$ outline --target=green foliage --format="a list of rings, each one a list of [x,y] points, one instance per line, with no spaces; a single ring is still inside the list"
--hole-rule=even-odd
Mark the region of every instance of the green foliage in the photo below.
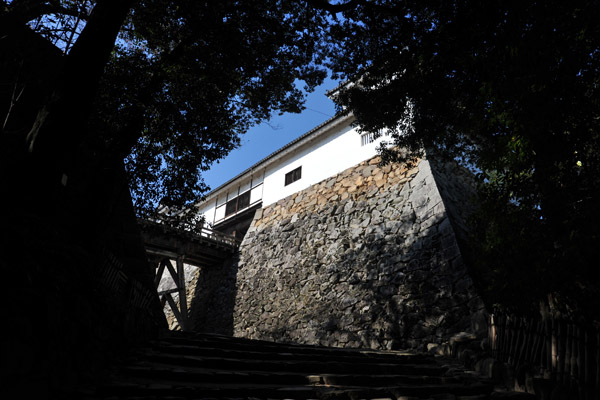
[[[127,21],[123,24],[109,63],[105,66],[91,118],[87,125],[84,145],[99,165],[105,164],[104,159],[125,159],[137,211],[140,215],[149,216],[162,206],[180,209],[197,200],[208,189],[201,178],[201,172],[238,145],[240,136],[252,125],[269,118],[272,112],[298,112],[302,110],[303,94],[300,81],[304,81],[304,90],[311,91],[325,78],[322,66],[324,13],[312,7],[286,0],[204,2],[188,1],[142,0],[134,3]],[[27,23],[69,55],[72,42],[77,43],[83,22],[92,18],[95,1],[75,1],[13,0],[0,9],[0,21],[8,21],[12,25],[2,28],[9,33],[14,26]],[[99,16],[108,21],[111,16]]]
[[[596,201],[600,196],[600,29],[600,7],[596,1],[429,1],[355,0],[333,4],[320,0],[297,1],[269,0],[211,2],[142,0],[133,7],[110,60],[105,67],[91,118],[80,140],[93,159],[125,159],[138,210],[145,215],[162,205],[175,209],[195,201],[207,188],[197,174],[239,144],[239,135],[274,111],[300,111],[302,95],[295,84],[302,79],[309,91],[322,81],[325,73],[319,65],[325,61],[335,75],[352,81],[336,92],[341,108],[354,112],[363,131],[391,130],[394,143],[407,152],[382,149],[383,160],[415,159],[428,149],[449,158],[457,158],[480,171],[482,208],[475,231],[479,240],[478,274],[500,301],[508,302],[530,289],[530,297],[522,301],[527,308],[546,293],[560,290],[565,301],[581,309],[596,285],[595,262],[599,258],[600,217]],[[63,26],[76,32],[59,36],[76,39],[79,27],[70,18],[120,23],[109,15],[88,14],[92,2],[28,0],[0,2],[0,37],[25,24],[44,20],[43,15],[68,15]],[[67,114],[64,106],[49,131],[57,135]],[[89,48],[79,54],[79,65],[92,54]],[[70,93],[78,93],[76,82],[67,82]],[[86,111],[73,100],[61,103]],[[85,89],[96,87],[93,77],[86,81]],[[81,128],[69,126],[69,139]],[[102,39],[102,32],[95,32],[91,39]],[[114,0],[96,3],[115,6]],[[82,82],[87,75],[79,71]]]
[[[324,71],[318,68],[321,42],[321,19],[313,9],[285,1],[175,2],[160,0],[140,1],[133,10],[129,24],[106,70],[101,86],[101,95],[96,116],[90,126],[99,127],[110,147],[127,157],[127,166],[138,211],[152,211],[158,203],[171,207],[181,207],[196,200],[208,188],[198,176],[216,160],[220,159],[239,144],[239,136],[255,123],[268,118],[275,109],[281,112],[300,112],[303,94],[296,84],[296,80],[304,80],[306,89],[311,90],[324,79]]]
[[[539,290],[523,302],[526,308],[545,293],[560,288],[566,296],[579,297],[581,287],[595,281],[600,224],[596,203],[600,186],[600,162],[597,151],[600,140],[600,5],[595,1],[532,1],[484,2],[461,0],[447,2],[383,1],[364,2],[344,12],[330,30],[333,46],[330,67],[342,76],[360,83],[341,89],[339,96],[342,106],[354,111],[363,130],[376,131],[387,126],[392,129],[395,145],[412,150],[406,155],[383,149],[384,159],[391,160],[415,156],[424,148],[433,148],[451,158],[459,158],[481,171],[483,212],[479,219],[478,232],[482,242],[479,266],[502,302],[526,292],[528,285],[538,284]],[[413,113],[412,128],[402,133],[393,127],[406,118],[407,110]]]

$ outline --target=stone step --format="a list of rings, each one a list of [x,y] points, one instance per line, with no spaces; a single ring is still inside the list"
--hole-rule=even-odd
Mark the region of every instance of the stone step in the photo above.
[[[252,339],[229,337],[220,335],[204,334],[191,334],[187,333],[182,335],[168,335],[151,344],[161,346],[175,345],[202,348],[225,348],[229,350],[254,351],[258,351],[262,353],[287,353],[307,355],[330,355],[340,357],[354,357],[392,359],[396,358],[400,356],[414,361],[421,360],[425,362],[429,362],[433,360],[433,356],[426,354],[417,354],[407,351],[391,351],[364,349],[354,349],[280,343]]]
[[[190,367],[226,370],[278,371],[303,372],[308,374],[331,373],[341,374],[346,373],[354,373],[359,368],[369,374],[375,375],[386,374],[441,376],[447,371],[446,367],[433,364],[416,364],[384,362],[366,359],[359,362],[350,362],[330,361],[326,359],[302,360],[297,360],[292,357],[284,360],[225,358],[226,357],[180,355],[155,352],[148,352],[136,361],[129,361],[135,365],[151,365],[147,363],[156,363],[167,365],[178,366],[182,368]]]
[[[239,348],[234,346],[227,347],[222,345],[218,347],[205,343],[195,346],[191,344],[177,344],[170,342],[153,342],[151,346],[140,351],[143,353],[158,353],[178,355],[197,355],[244,359],[286,360],[292,358],[296,360],[306,360],[325,359],[331,361],[354,362],[368,361],[375,362],[384,362],[418,364],[430,364],[434,362],[434,358],[431,355],[403,353],[383,354],[373,353],[366,351],[361,352],[331,351],[324,351],[312,352],[299,350],[292,348],[279,348],[275,347],[267,349],[259,347],[252,349]]]
[[[149,398],[157,399],[178,397],[185,398],[262,398],[279,399],[283,398],[302,399],[358,399],[391,398],[395,399],[404,397],[427,398],[435,398],[455,396],[478,396],[486,399],[490,394],[492,389],[487,385],[479,383],[467,384],[452,384],[436,385],[432,384],[377,386],[340,385],[288,385],[248,383],[248,384],[232,382],[227,384],[217,383],[180,382],[162,381],[160,383],[128,381],[127,383],[114,383],[99,390],[95,395],[87,398],[94,399],[111,397],[120,398],[126,397]]]
[[[289,384],[360,385],[358,386],[374,385],[379,386],[401,384],[451,384],[464,383],[465,379],[455,376],[427,376],[390,374],[378,375],[366,374],[359,368],[353,374],[335,374],[331,373],[311,374],[298,372],[280,371],[267,372],[263,371],[239,370],[232,371],[206,368],[174,368],[168,365],[153,364],[148,366],[126,366],[120,369],[120,376],[130,378],[142,378],[151,381],[161,380],[217,383],[221,382],[226,383],[234,382],[243,383],[266,383]]]
[[[316,346],[302,346],[209,335],[169,333],[150,345],[139,349],[114,368],[108,380],[78,397],[90,399],[241,399],[390,399],[481,400],[490,398],[492,387],[489,383],[465,372],[455,365],[430,356],[403,352],[387,352],[366,350],[327,348]]]

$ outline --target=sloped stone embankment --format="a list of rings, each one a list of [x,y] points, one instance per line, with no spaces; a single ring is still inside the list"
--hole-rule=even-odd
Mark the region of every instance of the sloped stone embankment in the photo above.
[[[235,306],[233,312],[233,334],[242,337],[344,347],[364,347],[377,349],[424,348],[430,343],[440,343],[458,332],[471,330],[472,317],[484,307],[475,292],[461,256],[447,206],[456,203],[462,184],[459,178],[445,173],[446,179],[457,179],[452,185],[444,181],[444,199],[438,187],[428,160],[421,160],[413,169],[400,165],[379,166],[376,157],[258,211],[240,249],[237,275]]]

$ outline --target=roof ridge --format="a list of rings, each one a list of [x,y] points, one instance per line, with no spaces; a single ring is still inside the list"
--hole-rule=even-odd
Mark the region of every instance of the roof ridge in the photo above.
[[[255,163],[251,166],[212,190],[203,197],[206,199],[215,193],[244,175],[253,170],[261,164],[276,156],[278,154],[291,147],[295,144],[310,136],[337,119],[349,115],[349,113],[345,112],[343,113],[339,113],[323,122],[275,151]]]

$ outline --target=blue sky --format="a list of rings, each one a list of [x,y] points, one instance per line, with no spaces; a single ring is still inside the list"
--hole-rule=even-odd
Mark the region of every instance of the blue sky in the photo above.
[[[226,157],[218,162],[213,164],[210,170],[203,173],[204,180],[212,189],[216,188],[270,154],[333,116],[335,112],[334,103],[326,97],[325,92],[337,86],[337,82],[327,79],[324,84],[308,95],[305,105],[306,109],[301,114],[293,114],[287,113],[281,116],[276,115],[267,123],[263,123],[251,129],[241,137],[241,146],[233,151]]]

